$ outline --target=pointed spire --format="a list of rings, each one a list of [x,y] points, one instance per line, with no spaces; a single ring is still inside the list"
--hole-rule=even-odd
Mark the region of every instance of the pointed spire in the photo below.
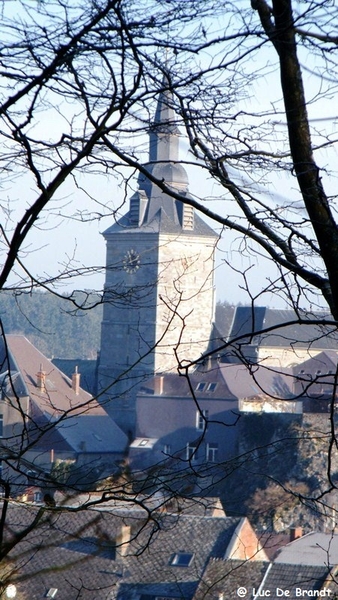
[[[175,189],[182,191],[188,191],[188,177],[184,168],[179,162],[179,137],[180,133],[177,124],[177,116],[174,110],[174,106],[173,93],[168,89],[163,89],[159,95],[154,121],[149,134],[149,160],[148,169],[158,180],[164,180],[167,185]],[[149,198],[152,196],[152,185],[147,178],[141,175],[139,178],[139,187],[144,190]]]
[[[167,186],[183,194],[188,194],[188,177],[185,169],[179,162],[179,137],[180,133],[177,124],[177,116],[174,109],[174,99],[173,94],[169,87],[169,82],[165,79],[162,86],[168,85],[159,95],[154,121],[149,134],[149,162],[147,166],[148,171],[159,181],[164,181]],[[131,198],[129,218],[132,225],[137,226],[152,222],[156,215],[160,223],[169,220],[176,231],[179,226],[183,229],[193,229],[193,209],[182,204],[163,192],[145,176],[141,174],[138,181],[140,190]],[[147,205],[141,203],[141,195],[142,191],[148,200]]]
[[[177,162],[179,157],[178,155],[179,145],[179,130],[176,123],[177,119],[173,106],[173,95],[169,90],[165,90],[160,93],[152,129],[150,133],[150,143],[149,158],[152,163],[163,161],[170,162]]]

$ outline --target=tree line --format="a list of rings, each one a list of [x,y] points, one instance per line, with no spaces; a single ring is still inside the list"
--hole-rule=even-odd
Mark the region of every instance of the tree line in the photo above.
[[[100,301],[100,297],[93,292],[74,292],[79,304],[85,297],[88,309],[80,310],[72,310],[69,304],[69,295],[65,297],[35,290],[30,293],[23,293],[15,294],[9,291],[3,291],[0,295],[0,314],[5,333],[23,335],[44,354],[49,358],[82,359],[96,359],[100,344],[100,337],[103,306]],[[231,317],[230,305],[225,301],[217,302],[216,311],[216,321],[220,331],[224,334],[230,326],[229,316]]]
[[[33,291],[28,294],[24,293],[14,294],[8,291],[3,291],[0,295],[0,314],[5,333],[18,334],[23,335],[43,353],[49,358],[88,359],[96,359],[98,350],[100,346],[100,328],[102,316],[102,305],[93,302],[93,306],[87,310],[72,310],[68,299],[47,292]],[[79,291],[76,295],[84,297]]]

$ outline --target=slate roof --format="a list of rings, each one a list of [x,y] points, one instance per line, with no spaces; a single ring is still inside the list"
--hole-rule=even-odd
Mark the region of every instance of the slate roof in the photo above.
[[[53,448],[56,452],[73,450],[76,454],[83,453],[93,453],[101,455],[115,453],[123,453],[128,443],[127,437],[92,396],[80,387],[78,394],[72,389],[72,381],[23,336],[17,335],[7,335],[6,339],[8,344],[10,369],[12,376],[19,372],[19,377],[14,376],[13,382],[16,393],[20,396],[30,396],[30,414],[29,441],[31,442],[36,438],[34,450],[49,451]],[[40,389],[37,384],[37,374],[41,366],[46,374],[45,389]]]
[[[211,237],[215,239],[219,237],[212,228],[194,211],[192,229],[183,227],[182,208],[182,202],[163,192],[141,172],[138,178],[139,189],[131,200],[136,200],[139,193],[146,202],[142,222],[138,227],[133,221],[133,211],[131,205],[129,211],[103,233],[105,237],[121,233],[126,234],[131,233],[150,234],[172,234],[186,236],[190,235]],[[164,87],[158,97],[157,107],[153,123],[149,133],[149,162],[144,168],[158,180],[163,182],[177,194],[188,199],[193,197],[188,193],[188,177],[184,167],[179,160],[177,116],[174,109],[173,95],[169,87],[165,89],[167,85],[164,81]]]
[[[325,327],[320,325],[300,325],[296,323],[292,325],[282,325],[298,319],[294,311],[290,310],[271,309],[267,307],[238,306],[235,310],[232,323],[228,337],[229,341],[241,335],[241,343],[249,343],[265,347],[288,347],[301,348],[308,347],[314,349],[338,349],[338,338],[337,327],[334,325]],[[326,312],[304,312],[300,315],[302,319],[332,321],[331,315]],[[268,329],[270,328],[274,330],[262,335],[254,334],[262,329]]]
[[[266,591],[270,590],[270,600],[276,600],[281,597],[281,592],[278,597],[276,592],[277,588],[284,591],[287,590],[291,593],[287,597],[293,599],[299,597],[299,593],[297,594],[296,588],[310,592],[310,597],[312,596],[311,591],[316,590],[321,590],[324,586],[327,579],[330,579],[330,569],[326,566],[319,566],[279,563],[275,562],[270,564],[268,569],[261,589]],[[299,555],[297,560],[301,560],[301,555]],[[332,597],[330,594],[325,597]],[[335,590],[337,593],[337,586]]]
[[[275,561],[284,563],[297,564],[300,562],[304,565],[331,566],[338,565],[338,535],[330,533],[320,533],[312,532],[301,537],[281,548],[276,557]]]
[[[202,368],[190,373],[189,376],[191,387],[189,385],[187,378],[174,373],[163,375],[163,390],[161,396],[166,397],[191,398],[191,388],[194,392],[197,399],[211,399],[209,400],[220,398],[230,400],[236,399],[234,395],[230,390],[217,365],[210,369]],[[158,376],[151,379],[144,385],[140,387],[139,395],[146,394],[155,395],[156,383]],[[209,387],[209,384],[216,384],[216,387]],[[205,385],[202,389],[203,382]]]
[[[72,414],[82,414],[87,409],[93,415],[106,415],[106,412],[92,396],[81,388],[77,395],[73,389],[71,380],[63,373],[26,338],[21,335],[7,335],[6,337],[8,346],[14,366],[20,373],[29,396],[43,412],[47,412],[56,416],[68,410],[72,409]],[[46,374],[46,390],[42,391],[38,388],[36,375],[40,369],[40,364]]]
[[[56,509],[44,513],[39,527],[32,530],[10,553],[10,560],[19,567],[13,576],[12,582],[27,593],[30,600],[44,597],[49,588],[58,588],[56,600],[69,600],[76,597],[85,600],[105,600],[115,598],[126,600],[134,597],[134,593],[172,595],[177,598],[191,599],[210,557],[222,558],[241,519],[230,517],[222,518],[152,513],[151,519],[146,511],[95,510],[60,512]],[[22,531],[37,515],[38,507],[12,506],[9,512],[11,534]],[[121,556],[119,546],[115,544],[122,526],[131,526],[132,540],[127,548],[125,556]],[[171,565],[171,560],[178,551],[192,554],[191,564],[184,567]]]
[[[212,559],[204,573],[193,600],[218,600],[222,598],[226,600],[238,598],[237,589],[243,586],[247,591],[246,598],[251,599],[255,598],[266,595],[271,600],[283,597],[293,598],[301,597],[296,593],[296,588],[310,592],[310,597],[313,597],[313,591],[327,588],[330,592],[326,592],[325,596],[333,598],[333,594],[337,591],[337,586],[332,580],[330,568],[323,566],[315,566],[293,565],[282,563],[262,563],[258,562],[229,560],[225,561]],[[288,591],[289,595],[283,596],[282,591]]]
[[[194,213],[194,225],[193,229],[183,229],[179,221],[171,218],[172,209],[166,208],[166,204],[177,202],[167,195],[163,193],[161,197],[162,206],[159,205],[158,209],[150,221],[146,221],[139,227],[130,224],[130,211],[129,211],[102,233],[104,237],[114,234],[122,233],[125,235],[129,233],[134,236],[136,232],[142,234],[157,233],[172,234],[186,236],[193,235],[216,238],[219,237],[215,232],[198,214]]]
[[[293,399],[293,373],[291,369],[283,368],[276,369],[258,365],[254,366],[249,370],[247,366],[242,364],[229,364],[223,363],[219,365],[219,369],[229,390],[235,397],[244,398],[256,397],[266,395],[272,398]]]
[[[238,598],[237,589],[244,586],[247,589],[258,588],[263,578],[269,563],[257,561],[244,561],[231,559],[227,560],[211,559],[202,577],[193,599],[194,600],[219,600],[223,596],[224,600],[234,598]]]

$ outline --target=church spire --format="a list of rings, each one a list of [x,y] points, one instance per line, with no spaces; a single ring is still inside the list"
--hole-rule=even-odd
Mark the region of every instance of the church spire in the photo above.
[[[149,158],[151,163],[162,162],[177,162],[179,157],[179,130],[176,123],[177,117],[173,108],[173,96],[169,89],[161,92],[158,102],[153,125],[149,135],[150,141]]]
[[[147,168],[151,174],[159,180],[163,181],[170,187],[182,193],[188,192],[188,177],[184,168],[179,162],[179,137],[180,133],[177,124],[177,116],[174,110],[173,94],[168,88],[160,92],[156,110],[154,121],[150,129],[149,138],[149,161]],[[159,196],[160,193],[156,185],[152,184],[146,176],[140,174],[139,181],[140,190],[144,191],[149,200],[148,215],[154,216],[154,210],[158,210]],[[168,209],[169,197],[161,193],[164,210]],[[167,214],[177,213],[174,206],[175,202],[172,198],[169,203],[173,205]]]

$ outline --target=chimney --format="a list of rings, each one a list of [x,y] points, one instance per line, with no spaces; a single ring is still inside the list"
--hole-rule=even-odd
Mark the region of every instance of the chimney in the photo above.
[[[122,557],[126,556],[128,549],[129,543],[131,539],[131,527],[128,525],[122,524],[121,530],[119,535],[117,536],[116,541],[116,546],[119,553]]]
[[[295,541],[295,540],[300,538],[303,534],[303,530],[301,526],[296,526],[298,527],[294,527],[290,528],[290,542]]]
[[[162,395],[163,393],[164,376],[162,375],[156,375],[154,379],[154,395]]]
[[[43,366],[44,365],[40,364],[40,368],[39,372],[36,375],[37,379],[36,384],[37,384],[37,388],[42,392],[46,391],[46,384],[45,386],[46,380],[46,374],[43,370]]]
[[[78,372],[78,366],[76,366],[75,369],[75,371],[72,376],[72,389],[75,393],[77,395],[79,394],[80,386],[80,375]]]

